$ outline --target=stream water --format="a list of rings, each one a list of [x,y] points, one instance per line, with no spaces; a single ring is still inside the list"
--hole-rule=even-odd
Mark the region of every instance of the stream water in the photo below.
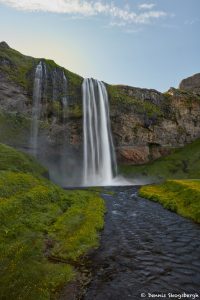
[[[107,213],[106,217],[105,228],[102,233],[101,246],[91,257],[93,273],[93,279],[89,286],[83,300],[118,300],[150,298],[147,293],[199,293],[200,289],[200,226],[165,209],[161,205],[138,197],[137,191],[138,187],[118,187],[111,190],[115,192],[115,195],[103,194],[107,207]],[[162,299],[165,297],[151,297],[151,299]]]

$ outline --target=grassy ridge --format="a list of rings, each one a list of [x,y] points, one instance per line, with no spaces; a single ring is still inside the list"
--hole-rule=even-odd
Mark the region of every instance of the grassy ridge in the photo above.
[[[36,66],[39,62],[39,61],[43,60],[50,71],[55,69],[59,69],[63,70],[68,79],[69,83],[70,94],[74,96],[78,93],[83,79],[82,77],[66,69],[61,67],[52,60],[48,59],[39,58],[35,58],[28,56],[22,54],[14,49],[2,47],[0,45],[0,60],[6,63],[0,64],[0,69],[7,74],[10,79],[18,84],[27,90],[32,90],[33,82],[32,76]]]
[[[0,144],[0,170],[15,171],[28,173],[27,172],[37,175],[42,175],[48,172],[47,171],[47,170],[36,161],[36,159],[29,155],[16,150],[13,148],[3,144]]]
[[[120,86],[114,85],[107,85],[107,89],[111,104],[118,104],[122,105],[124,104],[128,106],[134,107],[134,111],[141,114],[146,114],[150,117],[162,117],[163,113],[159,106],[152,103],[148,101],[143,100],[134,98],[133,96],[130,96],[126,94],[125,93]]]
[[[200,178],[200,140],[196,140],[196,141],[188,145],[183,148],[175,150],[172,154],[145,165],[133,166],[121,166],[121,172],[128,176],[140,176],[158,179],[160,180],[167,179],[177,179],[186,178],[191,179],[196,178]]]
[[[65,191],[40,176],[44,169],[27,156],[7,146],[0,145],[0,266],[0,298],[3,299],[43,300],[55,298],[62,286],[73,279],[76,275],[73,265],[78,262],[79,258],[86,253],[90,249],[98,246],[98,232],[103,226],[105,209],[103,200],[99,197],[97,192],[91,191]]]
[[[8,75],[10,79],[26,89],[30,89],[30,81],[28,78],[28,76],[34,67],[35,62],[40,61],[38,60],[28,56],[23,55],[19,52],[11,48],[4,48],[0,47],[0,60],[6,61],[6,63],[1,65],[0,68],[3,71]]]
[[[140,190],[139,194],[141,196],[160,203],[166,208],[175,212],[183,216],[191,219],[196,222],[200,223],[200,180],[169,180],[164,183],[160,185],[143,186]]]

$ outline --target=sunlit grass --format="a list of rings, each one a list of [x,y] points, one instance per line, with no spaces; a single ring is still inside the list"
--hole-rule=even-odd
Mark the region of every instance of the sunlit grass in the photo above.
[[[7,300],[13,299],[32,300],[40,300],[53,299],[54,297],[63,286],[76,277],[76,273],[74,267],[74,263],[78,263],[79,259],[91,249],[97,247],[99,242],[99,236],[98,231],[103,228],[105,207],[103,200],[99,197],[99,193],[94,191],[66,191],[53,184],[46,179],[41,177],[42,167],[28,156],[9,147],[0,144],[0,266],[0,298]],[[52,257],[56,257],[57,261],[52,262]]]
[[[169,180],[164,183],[160,185],[154,185],[144,186],[141,188],[139,193],[141,197],[144,197],[157,202],[161,203],[164,207],[177,213],[183,216],[191,219],[196,222],[200,223],[200,180]]]

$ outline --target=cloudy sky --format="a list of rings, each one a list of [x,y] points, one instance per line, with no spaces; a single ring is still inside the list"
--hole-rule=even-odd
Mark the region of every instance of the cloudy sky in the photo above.
[[[93,77],[111,83],[117,83],[157,89],[163,91],[167,90],[171,86],[177,86],[181,79],[200,71],[200,0],[95,0],[45,0],[41,1],[35,0],[0,0],[0,40],[5,40],[12,47],[26,54],[38,57],[52,58],[59,64],[85,77]]]

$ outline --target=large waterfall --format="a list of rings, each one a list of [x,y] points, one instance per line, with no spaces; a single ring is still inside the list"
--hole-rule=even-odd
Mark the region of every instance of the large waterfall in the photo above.
[[[36,68],[35,75],[33,93],[33,100],[32,113],[31,132],[31,140],[30,140],[32,151],[33,154],[37,155],[37,151],[38,145],[37,146],[38,140],[39,121],[41,108],[42,87],[43,73],[43,69],[42,62],[40,62],[37,66]]]
[[[84,114],[83,119],[84,148],[83,177],[83,185],[112,185],[116,172],[117,166],[111,131],[109,111],[109,107],[107,91],[105,86],[102,82],[92,79],[85,79],[82,86],[83,98],[83,110]]]

